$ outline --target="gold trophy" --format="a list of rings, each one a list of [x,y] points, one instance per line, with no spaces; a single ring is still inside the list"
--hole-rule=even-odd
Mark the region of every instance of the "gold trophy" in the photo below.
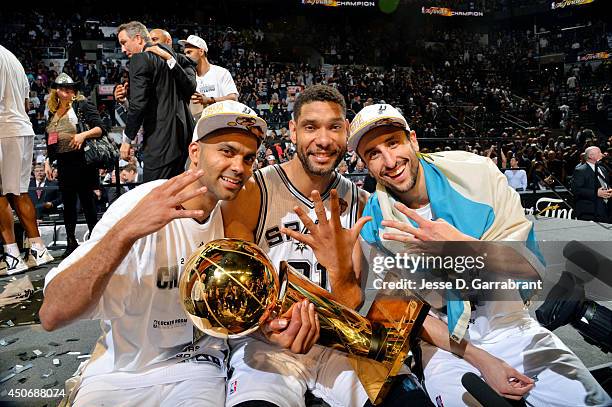
[[[397,375],[407,356],[411,340],[417,335],[429,308],[427,304],[412,296],[402,295],[401,300],[379,294],[372,305],[367,318],[335,301],[330,293],[304,277],[286,262],[282,261],[278,274],[265,253],[253,243],[236,239],[220,239],[212,241],[198,249],[189,259],[179,281],[179,289],[182,305],[195,327],[209,335],[222,338],[234,338],[247,335],[258,329],[260,323],[276,318],[288,310],[294,303],[306,298],[316,307],[320,324],[320,338],[318,344],[348,353],[352,365],[373,404],[380,404],[388,392],[393,376]]]

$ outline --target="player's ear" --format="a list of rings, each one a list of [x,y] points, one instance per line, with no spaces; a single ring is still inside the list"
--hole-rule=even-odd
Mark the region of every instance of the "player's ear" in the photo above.
[[[296,122],[293,119],[289,121],[289,125],[290,137],[292,143],[295,144],[296,144],[297,136],[296,132],[297,126]]]
[[[412,129],[408,135],[409,140],[413,147],[415,151],[419,151],[419,145],[417,139],[416,134],[417,133],[413,130]]]
[[[194,169],[198,167],[200,156],[201,146],[199,142],[193,142],[189,144],[188,150],[190,161],[190,169]]]

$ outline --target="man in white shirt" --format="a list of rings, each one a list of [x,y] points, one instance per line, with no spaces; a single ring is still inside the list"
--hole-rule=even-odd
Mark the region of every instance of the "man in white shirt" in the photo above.
[[[6,264],[6,274],[14,274],[47,263],[53,260],[42,240],[37,226],[35,208],[28,193],[33,154],[33,146],[34,132],[27,113],[29,102],[29,83],[23,67],[14,54],[0,45],[0,230],[4,244],[3,260]],[[16,241],[13,215],[9,200],[26,232],[31,247],[27,260],[22,257]]]
[[[246,106],[234,101],[225,101],[205,109],[189,146],[190,167],[188,171],[169,180],[157,180],[142,185],[124,194],[110,206],[88,240],[45,277],[45,299],[39,314],[43,328],[50,331],[80,319],[101,319],[103,333],[78,381],[76,394],[72,392],[74,406],[114,405],[131,406],[165,405],[222,406],[225,402],[226,359],[228,352],[226,340],[194,332],[194,328],[181,306],[178,291],[178,282],[190,254],[208,241],[224,237],[223,222],[218,201],[234,199],[250,176],[258,147],[266,130],[266,123]],[[282,333],[268,340],[284,347],[300,345],[304,342],[298,335],[304,335],[300,316],[295,312],[291,320],[277,319],[270,323],[270,329],[287,326]],[[242,123],[231,128],[230,123]]]
[[[510,161],[511,169],[507,169],[504,173],[508,181],[509,186],[518,191],[525,191],[527,187],[527,176],[525,170],[521,169],[518,169],[518,160],[513,156]]]
[[[238,101],[238,91],[230,72],[224,68],[210,63],[207,58],[208,52],[208,47],[205,40],[195,35],[189,35],[186,40],[180,40],[179,43],[185,47],[184,51],[185,55],[193,60],[197,63],[196,72],[196,78],[197,84],[196,91],[191,98],[190,109],[196,121],[199,119],[203,108],[213,103],[226,100]]]

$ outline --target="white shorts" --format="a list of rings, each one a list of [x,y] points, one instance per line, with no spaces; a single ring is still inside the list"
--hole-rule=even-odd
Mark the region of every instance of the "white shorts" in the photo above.
[[[126,389],[119,388],[111,391],[107,390],[82,388],[78,391],[74,400],[73,407],[107,406],[120,407],[140,407],[145,406],[178,407],[184,406],[207,407],[224,406],[225,400],[225,394],[224,390],[225,382],[225,377],[203,377],[190,379],[174,383],[161,384],[145,387]]]
[[[519,371],[530,377],[538,376],[534,387],[528,394],[526,400],[534,406],[598,406],[609,405],[612,401],[575,354],[554,334],[541,326],[530,317],[517,326],[503,332],[503,339],[499,339],[499,332],[492,331],[473,344],[478,347],[501,359]],[[480,375],[477,369],[462,359],[450,353],[427,344],[423,344],[423,358],[426,389],[434,405],[455,406],[472,406],[479,405],[464,388],[460,382],[464,373],[471,372]]]
[[[32,168],[33,150],[33,146],[34,136],[20,136],[18,137],[8,137],[0,138],[0,195],[12,194],[17,195],[29,192],[28,191]]]
[[[348,407],[362,407],[368,399],[366,392],[353,369],[346,354],[324,347],[316,345],[306,354],[296,354],[251,337],[230,340],[230,359],[226,406],[231,407],[248,400],[264,400],[282,407],[288,406],[296,407],[305,405],[305,394],[308,389],[315,396],[321,398],[333,407],[337,406]]]

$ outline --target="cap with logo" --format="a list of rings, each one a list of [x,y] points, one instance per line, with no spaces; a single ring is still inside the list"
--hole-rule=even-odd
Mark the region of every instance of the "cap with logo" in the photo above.
[[[257,137],[259,143],[264,140],[267,130],[267,123],[257,115],[255,111],[243,104],[232,100],[227,100],[208,105],[202,112],[201,116],[196,125],[192,140],[194,142],[199,140],[216,130],[225,128],[240,129],[248,131]]]
[[[202,49],[206,52],[208,52],[208,48],[207,44],[204,39],[198,36],[194,35],[189,35],[187,39],[185,40],[179,40],[178,43],[184,46],[189,45]]]
[[[395,126],[410,131],[407,121],[397,109],[388,104],[375,104],[364,107],[353,119],[350,126],[350,133],[348,143],[349,148],[356,150],[361,139],[366,133],[374,128],[381,126],[388,125]]]

